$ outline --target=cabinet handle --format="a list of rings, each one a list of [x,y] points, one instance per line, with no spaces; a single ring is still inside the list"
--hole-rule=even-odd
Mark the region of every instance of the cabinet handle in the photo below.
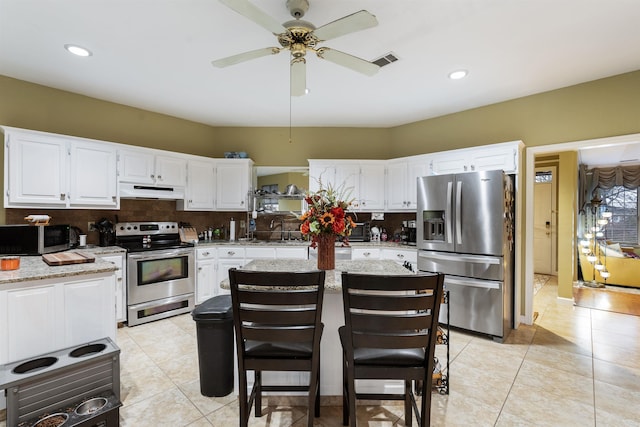
[[[60,200],[65,200],[66,194],[62,193],[60,195]]]
[[[202,267],[198,267],[198,270],[201,271],[202,269]]]
[[[209,256],[210,253],[207,251],[208,252],[203,252],[202,255],[207,256]]]
[[[228,251],[227,254],[232,256],[236,254],[235,253],[234,251]]]
[[[362,254],[365,256],[370,256],[370,252],[366,252]]]
[[[472,171],[475,170],[475,165],[471,165],[471,169]]]
[[[162,176],[160,175],[157,176],[158,180],[162,180]]]
[[[153,179],[156,177],[154,176],[156,175],[152,174],[149,176]]]
[[[397,254],[397,256],[398,258],[403,259],[404,257],[404,255],[402,254]]]

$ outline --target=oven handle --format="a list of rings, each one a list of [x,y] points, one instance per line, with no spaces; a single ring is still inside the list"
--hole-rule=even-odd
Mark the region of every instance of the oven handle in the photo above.
[[[139,260],[146,260],[163,258],[167,258],[186,255],[191,255],[195,252],[191,249],[176,249],[172,250],[156,250],[143,253],[132,253],[128,254],[128,259]]]

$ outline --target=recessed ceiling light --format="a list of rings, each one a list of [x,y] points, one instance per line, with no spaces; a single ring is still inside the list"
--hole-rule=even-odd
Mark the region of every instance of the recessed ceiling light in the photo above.
[[[92,55],[91,51],[78,45],[66,44],[64,46],[66,50],[75,55],[83,57],[87,57]]]
[[[457,70],[452,72],[447,76],[451,79],[454,80],[456,80],[461,79],[467,76],[468,72],[465,70]]]

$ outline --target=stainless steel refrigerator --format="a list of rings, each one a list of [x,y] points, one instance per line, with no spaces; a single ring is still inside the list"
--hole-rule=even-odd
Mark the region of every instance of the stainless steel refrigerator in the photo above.
[[[499,341],[506,338],[513,326],[513,279],[515,199],[513,177],[500,171],[485,171],[469,173],[434,176],[418,178],[417,236],[418,258],[418,270],[445,273],[445,287],[450,293],[449,305],[441,307],[440,321],[446,323],[448,310],[450,317],[450,325],[488,335]]]

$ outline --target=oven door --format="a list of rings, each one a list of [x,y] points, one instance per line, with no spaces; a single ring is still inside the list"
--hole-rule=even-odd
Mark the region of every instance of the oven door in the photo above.
[[[195,293],[195,273],[194,250],[190,249],[179,249],[157,250],[128,254],[127,260],[128,274],[128,304],[130,305],[149,302],[175,296]]]

